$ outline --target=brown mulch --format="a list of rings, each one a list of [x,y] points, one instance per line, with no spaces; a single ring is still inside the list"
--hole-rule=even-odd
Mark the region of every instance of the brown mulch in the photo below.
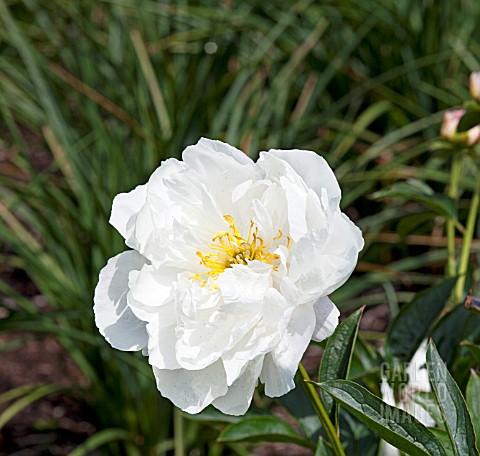
[[[96,430],[86,416],[85,407],[70,395],[65,393],[52,393],[34,402],[15,415],[3,428],[0,435],[0,455],[19,456],[66,455]],[[13,388],[24,385],[53,384],[69,387],[84,383],[82,376],[64,348],[51,335],[40,339],[28,340],[20,347],[0,355],[0,394]],[[0,347],[19,338],[25,338],[25,334],[17,334],[0,335]],[[16,401],[14,400],[0,405],[0,414]]]

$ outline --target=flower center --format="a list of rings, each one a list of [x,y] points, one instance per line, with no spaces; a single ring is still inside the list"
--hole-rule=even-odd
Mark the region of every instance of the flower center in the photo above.
[[[220,231],[214,234],[212,240],[213,242],[208,245],[210,252],[205,254],[199,251],[195,252],[201,259],[200,263],[209,270],[203,273],[195,274],[191,279],[201,281],[204,286],[210,277],[215,278],[227,268],[231,268],[233,264],[240,264],[247,265],[249,261],[258,260],[271,265],[276,270],[275,262],[279,259],[279,255],[270,253],[262,238],[258,234],[258,228],[251,220],[248,235],[245,239],[240,232],[234,218],[230,215],[223,215],[230,228],[230,231]],[[284,235],[279,229],[279,235],[273,239],[280,239]],[[290,239],[287,235],[287,247],[289,247]]]

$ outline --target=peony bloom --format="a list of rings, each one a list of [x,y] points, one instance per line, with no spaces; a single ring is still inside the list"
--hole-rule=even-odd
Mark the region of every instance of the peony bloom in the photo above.
[[[468,146],[473,146],[480,142],[480,125],[477,125],[464,132],[457,132],[460,121],[466,112],[464,109],[456,109],[445,112],[442,123],[440,133],[443,138],[449,141]]]
[[[465,109],[456,109],[445,112],[442,123],[440,133],[443,138],[449,140],[455,140],[457,135],[457,130],[459,123],[461,119],[465,113]]]
[[[264,383],[267,396],[278,397],[294,388],[294,376],[299,362],[311,339],[320,341],[331,335],[338,323],[339,311],[327,296],[346,281],[354,269],[363,241],[360,230],[339,210],[340,189],[336,178],[324,159],[309,150],[273,150],[261,153],[256,163],[240,151],[222,142],[203,139],[184,150],[182,162],[172,158],[162,163],[146,184],[114,197],[110,222],[124,237],[129,250],[111,258],[101,272],[94,299],[95,321],[101,333],[112,346],[121,350],[143,350],[152,366],[159,392],[187,413],[197,413],[210,404],[227,414],[240,415],[248,410],[257,381]]]

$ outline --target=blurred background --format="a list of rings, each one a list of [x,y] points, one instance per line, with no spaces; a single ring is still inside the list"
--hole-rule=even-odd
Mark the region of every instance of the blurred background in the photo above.
[[[345,314],[361,306],[368,305],[361,332],[360,376],[375,372],[375,346],[382,342],[388,322],[415,293],[443,278],[448,255],[444,216],[420,198],[407,198],[400,192],[379,192],[400,181],[421,183],[441,195],[449,183],[451,154],[437,141],[443,112],[469,98],[468,75],[480,68],[480,3],[476,0],[276,0],[265,2],[254,0],[160,0],[0,0],[0,454],[20,455],[67,454],[161,455],[282,454],[287,450],[217,443],[216,436],[227,418],[208,414],[189,420],[158,394],[148,362],[140,355],[113,350],[98,333],[93,320],[92,299],[99,272],[108,258],[125,249],[122,238],[108,223],[112,198],[143,183],[164,158],[180,156],[183,149],[203,136],[226,141],[256,158],[259,150],[297,148],[321,153],[334,169],[343,191],[342,208],[362,228],[366,241],[355,275],[332,298]],[[466,213],[476,176],[465,167],[458,208]],[[254,407],[282,412],[281,404],[257,396]],[[472,269],[470,284],[478,284],[477,273]],[[480,246],[475,239],[471,248],[478,253]]]

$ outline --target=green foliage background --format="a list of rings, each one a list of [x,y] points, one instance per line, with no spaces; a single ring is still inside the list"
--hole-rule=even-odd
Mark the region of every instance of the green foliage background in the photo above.
[[[162,454],[183,444],[172,429],[173,409],[155,390],[149,366],[142,357],[110,350],[93,325],[92,298],[99,271],[109,257],[124,249],[123,240],[107,222],[113,196],[143,182],[166,157],[179,157],[184,147],[205,136],[230,142],[255,158],[259,150],[274,148],[301,148],[320,152],[333,167],[343,189],[343,208],[363,229],[367,242],[356,274],[333,298],[343,310],[388,302],[393,316],[419,290],[443,277],[447,253],[445,244],[429,241],[432,233],[444,228],[437,212],[418,202],[372,199],[373,193],[398,181],[417,177],[442,194],[450,179],[450,156],[435,146],[443,110],[468,99],[468,73],[480,69],[480,4],[477,0],[449,1],[387,0],[261,1],[40,0],[0,0],[0,150],[8,151],[10,169],[0,174],[0,241],[5,248],[1,263],[25,271],[53,309],[44,314],[4,282],[0,282],[1,295],[14,299],[4,303],[9,317],[0,320],[0,330],[55,334],[88,379],[88,387],[71,391],[90,406],[97,433],[79,452],[100,446],[109,454]],[[187,448],[197,448],[206,454],[220,454],[224,447],[214,441],[217,432],[196,422],[181,432]],[[465,212],[475,181],[473,168],[465,165],[459,209]],[[241,453],[245,450],[232,444],[227,451]],[[181,417],[176,416],[176,426],[181,429]]]

